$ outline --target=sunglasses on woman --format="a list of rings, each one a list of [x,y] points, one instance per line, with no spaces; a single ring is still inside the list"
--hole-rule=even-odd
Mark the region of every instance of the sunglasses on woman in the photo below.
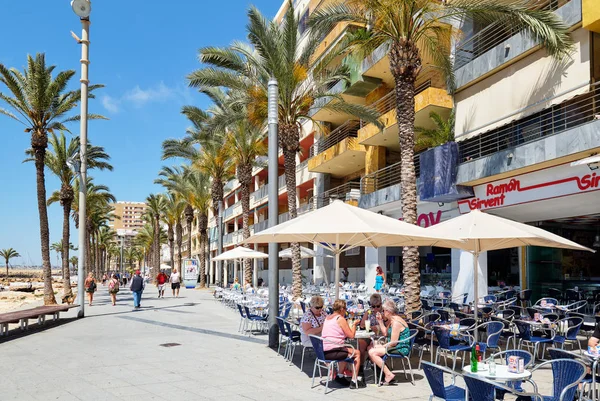
[[[317,307],[313,307],[317,310],[319,310],[323,309],[323,306],[319,306]]]
[[[372,308],[381,308],[382,305],[380,304],[376,305],[371,305]]]

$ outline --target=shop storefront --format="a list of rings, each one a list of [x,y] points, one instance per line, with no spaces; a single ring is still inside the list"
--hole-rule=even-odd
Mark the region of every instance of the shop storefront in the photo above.
[[[475,186],[473,198],[458,201],[459,213],[466,213],[474,209],[479,209],[518,221],[534,225],[574,241],[591,248],[600,248],[600,199],[600,170],[594,170],[594,166],[565,164],[543,169],[525,174]],[[509,263],[511,274],[508,281],[514,280],[515,260],[519,271],[519,283],[534,290],[534,299],[548,294],[551,287],[563,291],[576,288],[587,293],[600,289],[600,253],[594,253],[538,247],[525,247],[520,249],[499,251],[492,258],[492,252],[488,253],[490,285],[493,285],[493,273],[501,279],[508,269],[500,269],[496,275],[497,268]]]

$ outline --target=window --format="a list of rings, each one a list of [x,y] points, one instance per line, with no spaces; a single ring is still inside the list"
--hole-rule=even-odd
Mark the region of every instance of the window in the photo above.
[[[345,256],[356,256],[360,255],[360,247],[354,247],[356,248],[352,248],[346,251],[345,252]]]
[[[308,26],[308,24],[309,10],[307,9],[300,19],[298,27],[299,26],[298,31],[299,29],[299,34],[301,35],[307,30]]]

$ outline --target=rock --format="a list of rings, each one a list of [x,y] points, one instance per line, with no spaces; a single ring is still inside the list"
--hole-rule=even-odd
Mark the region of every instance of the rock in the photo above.
[[[9,290],[11,291],[32,292],[34,291],[34,289],[31,282],[11,282],[10,285]]]

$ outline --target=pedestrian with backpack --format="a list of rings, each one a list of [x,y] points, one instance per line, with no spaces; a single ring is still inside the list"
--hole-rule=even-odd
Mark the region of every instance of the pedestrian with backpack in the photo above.
[[[119,291],[119,282],[118,278],[116,274],[113,274],[111,278],[108,283],[108,288],[112,303],[113,306],[117,305],[116,304],[116,296]]]
[[[87,294],[88,294],[89,305],[91,308],[93,300],[93,296],[97,288],[97,285],[94,277],[92,272],[89,272],[88,276],[84,283],[84,287]]]

